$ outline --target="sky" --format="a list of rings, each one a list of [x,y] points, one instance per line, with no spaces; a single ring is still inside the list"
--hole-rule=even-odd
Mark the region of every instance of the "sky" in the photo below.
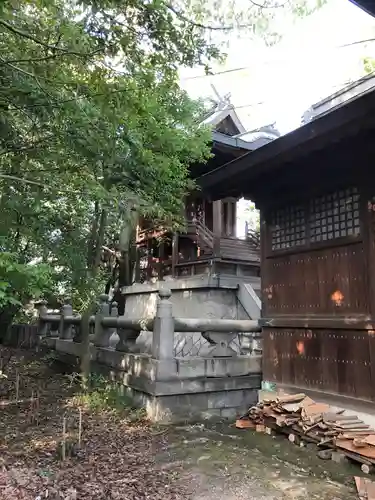
[[[205,76],[202,68],[195,68],[181,71],[181,84],[193,98],[215,96],[211,87],[212,83],[221,95],[231,93],[231,101],[245,128],[249,130],[275,122],[280,132],[284,134],[300,126],[302,114],[313,104],[337,91],[349,82],[354,81],[364,75],[362,58],[366,56],[375,57],[375,42],[363,44],[345,45],[375,37],[375,19],[347,0],[328,0],[327,4],[318,11],[307,18],[296,20],[293,26],[287,25],[281,42],[271,48],[265,48],[263,43],[251,41],[245,33],[230,33],[226,38],[228,55],[224,65],[213,67],[213,73],[227,72],[209,77]],[[254,213],[251,218],[244,210],[248,202],[240,200],[237,206],[237,237],[243,237],[246,219],[252,225],[255,221]]]
[[[207,77],[201,67],[181,71],[181,84],[193,98],[213,96],[212,83],[221,95],[230,93],[232,103],[245,127],[249,130],[275,122],[282,134],[299,127],[303,112],[316,102],[340,89],[346,84],[363,76],[362,58],[366,56],[375,57],[375,42],[348,46],[344,45],[370,38],[375,37],[375,19],[347,0],[329,0],[319,11],[306,18],[296,20],[292,26],[288,24],[281,42],[270,48],[265,48],[263,43],[253,41],[245,34],[234,32],[225,35],[228,47],[226,51],[228,55],[224,64],[213,68],[213,73],[228,72]]]

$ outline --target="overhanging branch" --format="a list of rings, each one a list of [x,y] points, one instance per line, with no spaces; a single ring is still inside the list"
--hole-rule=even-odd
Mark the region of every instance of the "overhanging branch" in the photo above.
[[[5,20],[0,19],[0,25],[4,26],[7,30],[17,35],[30,40],[37,44],[49,49],[55,54],[59,52],[64,55],[75,55],[81,57],[90,57],[96,53],[102,52],[102,49],[99,49],[91,53],[84,53],[70,50],[62,48],[57,45],[52,45],[45,42],[39,39],[28,33],[16,28]]]
[[[15,181],[21,182],[34,185],[41,187],[46,187],[45,185],[35,181],[33,181],[15,176],[11,175],[3,174],[0,173],[0,179],[2,178]]]

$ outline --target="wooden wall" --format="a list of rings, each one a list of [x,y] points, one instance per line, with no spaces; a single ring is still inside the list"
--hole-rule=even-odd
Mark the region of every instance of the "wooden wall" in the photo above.
[[[302,328],[271,328],[264,328],[263,357],[263,365],[264,379],[289,386],[294,386],[352,397],[375,402],[375,332],[366,330],[319,328],[306,329]]]
[[[262,316],[271,323],[264,331],[263,365],[264,379],[281,384],[324,391],[375,402],[375,316],[374,305],[375,251],[375,211],[370,199],[368,188],[351,184],[343,188],[328,191],[323,189],[321,195],[309,195],[307,186],[298,203],[294,202],[262,210]]]
[[[266,259],[265,270],[262,284],[264,303],[263,313],[267,317],[273,317],[279,315],[325,315],[344,316],[348,314],[364,314],[369,312],[369,302],[363,241],[331,248],[317,249],[306,252],[270,257]]]

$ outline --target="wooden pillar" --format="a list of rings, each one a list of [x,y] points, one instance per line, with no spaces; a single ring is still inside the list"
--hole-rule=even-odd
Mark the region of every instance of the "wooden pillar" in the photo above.
[[[371,184],[367,183],[361,190],[361,209],[360,213],[362,221],[362,227],[364,246],[364,256],[367,272],[364,277],[367,283],[369,299],[369,312],[373,318],[375,315],[375,229],[375,190],[373,190]]]
[[[222,200],[218,200],[213,202],[213,232],[215,236],[222,236],[222,221],[223,217],[222,208]]]
[[[152,241],[149,237],[147,240],[147,274],[146,272],[147,277],[147,281],[150,281],[152,277],[153,266],[152,257]]]
[[[227,225],[226,234],[228,237],[233,236],[233,205],[232,201],[228,201],[230,202],[226,202],[227,208]]]
[[[233,237],[237,237],[237,201],[234,201],[232,206],[233,210],[232,214],[233,218],[233,231],[232,233]]]
[[[158,278],[159,280],[163,280],[164,276],[164,272],[165,252],[165,244],[164,240],[162,240],[159,245],[158,254]]]
[[[213,256],[216,257],[220,257],[221,255],[221,237],[219,236],[214,235],[213,248]]]
[[[178,247],[179,245],[179,235],[176,231],[174,234],[173,232],[172,243],[172,277],[176,277],[176,264],[178,263],[179,251]]]
[[[206,224],[206,214],[207,200],[203,199],[202,202],[202,222],[205,226]]]
[[[140,260],[141,249],[139,245],[136,245],[136,250],[135,257],[136,255],[135,264],[135,282],[138,283],[140,282],[141,273],[140,262],[141,258]]]

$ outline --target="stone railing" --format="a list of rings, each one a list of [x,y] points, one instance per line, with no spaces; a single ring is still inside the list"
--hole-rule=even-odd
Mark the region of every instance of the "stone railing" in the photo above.
[[[246,355],[232,347],[233,340],[239,333],[259,340],[261,328],[257,320],[174,318],[170,290],[161,289],[155,317],[150,319],[132,319],[118,315],[116,303],[109,304],[107,296],[101,295],[96,313],[89,320],[92,331],[90,338],[90,353],[92,370],[104,371],[124,388],[125,393],[132,397],[136,405],[145,407],[151,419],[155,421],[188,421],[214,417],[233,418],[242,413],[257,400],[257,391],[261,385],[261,352],[256,349]],[[62,307],[60,314],[50,314],[42,303],[39,318],[39,333],[43,342],[56,350],[66,362],[81,355],[82,346],[79,329],[82,317],[73,313],[72,308],[68,303]],[[206,348],[203,355],[176,356],[175,339],[177,332],[180,336],[189,331],[203,340]],[[150,334],[151,344],[147,352],[139,348],[138,337],[145,332]]]
[[[97,314],[90,317],[90,324],[94,332],[90,337],[93,346],[103,348],[113,348],[118,351],[123,352],[135,353],[140,350],[136,346],[137,339],[142,331],[152,331],[152,343],[151,356],[156,359],[170,359],[175,357],[175,332],[199,332],[204,340],[210,347],[209,351],[206,350],[206,357],[235,357],[240,353],[231,347],[231,343],[236,339],[239,333],[246,334],[256,341],[260,339],[261,328],[257,320],[212,319],[174,318],[172,309],[171,294],[170,290],[162,289],[159,293],[159,299],[155,317],[151,319],[130,319],[125,316],[118,316],[117,303],[109,304],[107,295],[100,295]],[[66,304],[62,307],[60,314],[48,314],[46,305],[42,304],[39,309],[39,336],[44,337],[54,337],[63,340],[81,341],[80,332],[81,314],[74,315],[72,305]],[[111,338],[117,333],[118,339],[114,347]]]

